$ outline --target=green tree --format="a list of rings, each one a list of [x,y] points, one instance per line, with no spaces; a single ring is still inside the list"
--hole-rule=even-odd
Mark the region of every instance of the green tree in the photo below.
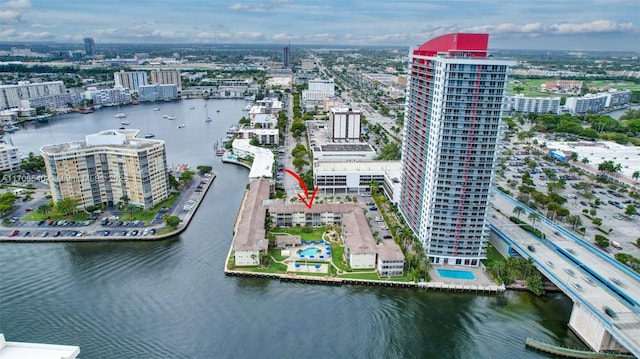
[[[297,144],[292,150],[291,153],[294,158],[300,157],[304,157],[308,152],[305,146],[301,144]]]
[[[166,213],[163,217],[164,221],[165,222],[167,226],[174,228],[178,226],[180,222],[180,218],[178,216],[174,216],[167,214]]]
[[[129,214],[129,218],[132,219],[133,219],[135,214],[139,209],[139,207],[133,204],[130,204],[130,203],[125,206],[125,212]]]
[[[626,207],[625,212],[625,214],[628,215],[634,215],[638,212],[637,211],[634,205],[630,204]]]
[[[70,198],[65,198],[60,201],[56,203],[55,207],[58,212],[64,215],[69,215],[76,212],[77,210],[77,205],[78,201],[76,199]]]
[[[542,278],[542,275],[538,272],[537,271],[526,277],[525,281],[528,289],[534,294],[538,296],[544,295],[545,293],[544,286]]]
[[[531,212],[528,216],[528,217],[532,222],[532,226],[535,230],[535,223],[540,219],[540,215],[536,212]]]
[[[306,125],[301,121],[303,120],[294,120],[291,126],[290,130],[294,138],[299,139],[302,134],[303,133],[307,130]]]
[[[205,165],[200,165],[196,167],[198,171],[202,174],[211,173],[213,168],[211,167],[213,166]]]
[[[168,177],[170,186],[176,190],[178,190],[180,187],[180,183],[175,177],[172,173],[168,173]]]
[[[45,216],[45,218],[48,218],[48,214],[52,209],[53,208],[51,204],[49,203],[45,203],[39,206],[38,205],[37,211]]]
[[[637,171],[634,171],[631,177],[633,178],[631,179],[634,179],[636,185],[638,182],[639,177],[640,179],[640,170],[635,170]]]
[[[292,162],[292,163],[296,168],[298,171],[298,172],[302,171],[303,167],[309,164],[307,161],[302,158],[298,157],[295,157]]]
[[[10,192],[6,192],[2,194],[0,194],[0,214],[4,215],[7,211],[11,210],[15,201],[16,201],[18,197],[12,193]]]
[[[601,226],[603,222],[602,218],[597,217],[592,219],[592,223],[599,227],[600,226]]]
[[[605,248],[609,246],[610,244],[610,240],[606,237],[598,234],[596,235],[595,236],[595,240],[598,245],[602,248]]]
[[[181,184],[185,185],[189,183],[193,178],[193,177],[195,174],[193,171],[185,170],[180,175],[179,179]]]

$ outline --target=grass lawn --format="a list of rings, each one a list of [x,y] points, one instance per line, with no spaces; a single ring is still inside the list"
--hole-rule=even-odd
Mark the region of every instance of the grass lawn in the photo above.
[[[347,266],[347,265],[343,263],[343,259],[344,247],[341,246],[337,244],[332,243],[331,245],[332,257],[332,261],[335,266],[346,272],[347,271],[351,269]]]
[[[34,210],[22,218],[23,221],[29,221],[52,220],[58,221],[62,220],[85,221],[91,216],[85,212],[68,215],[59,214],[54,210],[48,212],[46,216],[40,212],[36,210]]]
[[[354,273],[350,273],[339,275],[338,276],[338,277],[343,278],[360,279],[367,280],[381,280],[377,273],[362,273],[352,272]]]
[[[285,233],[292,235],[299,235],[302,240],[309,241],[313,240],[317,242],[317,241],[322,240],[322,234],[326,231],[326,227],[314,227],[309,229],[312,230],[308,233],[302,232],[307,227],[289,227],[285,228],[281,227],[279,228],[274,228],[271,232],[276,235]]]
[[[151,221],[160,208],[165,207],[170,207],[176,202],[179,197],[179,193],[175,192],[170,194],[168,198],[148,210],[140,210],[133,213],[133,216],[129,213],[125,211],[120,219],[124,221],[139,220],[147,222]]]
[[[234,268],[237,270],[244,270],[244,268],[247,268],[247,271],[253,272],[268,273],[286,273],[287,267],[286,265],[278,263],[272,263],[269,268],[250,267],[246,267]]]
[[[278,261],[282,261],[286,258],[289,258],[287,257],[283,257],[281,254],[281,249],[271,249],[268,254],[270,255]]]

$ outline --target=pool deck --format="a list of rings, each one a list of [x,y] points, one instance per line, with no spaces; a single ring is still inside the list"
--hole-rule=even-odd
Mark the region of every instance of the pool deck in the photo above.
[[[492,279],[486,272],[483,267],[469,267],[445,265],[434,265],[430,272],[431,282],[435,283],[454,284],[469,284],[485,286],[491,285],[495,285],[495,283]],[[446,270],[454,270],[472,272],[476,279],[463,279],[443,277],[438,273],[437,269]]]
[[[314,273],[320,273],[327,274],[329,268],[327,264],[315,264],[294,263],[296,262],[287,262],[287,272]],[[316,269],[316,265],[320,266]],[[300,267],[296,267],[296,264],[299,266]]]

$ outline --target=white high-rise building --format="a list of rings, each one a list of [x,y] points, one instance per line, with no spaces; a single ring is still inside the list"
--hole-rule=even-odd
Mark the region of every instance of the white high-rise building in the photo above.
[[[144,85],[148,85],[147,77],[147,73],[143,71],[127,72],[122,70],[114,73],[115,87],[127,88],[133,91],[138,91],[139,87]]]
[[[335,96],[335,84],[334,79],[330,79],[326,80],[318,78],[318,79],[309,80],[308,85],[308,90],[302,90],[302,101],[321,101],[326,98],[330,98]]]
[[[334,107],[330,109],[329,128],[331,137],[334,142],[360,142],[361,138],[361,111],[346,107]]]
[[[493,59],[487,56],[488,34],[455,33],[441,36],[424,43],[410,54],[410,78],[407,89],[404,135],[401,164],[402,169],[399,207],[407,224],[422,243],[429,258],[436,264],[477,266],[485,256],[489,233],[487,221],[490,199],[490,189],[496,166],[501,132],[501,114],[507,79],[507,71],[512,62]]]

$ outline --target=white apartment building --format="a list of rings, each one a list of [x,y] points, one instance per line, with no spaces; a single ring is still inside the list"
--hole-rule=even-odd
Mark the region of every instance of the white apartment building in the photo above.
[[[565,104],[565,108],[569,110],[573,114],[582,114],[597,113],[601,112],[605,110],[608,98],[606,92],[601,94],[588,94],[584,96],[580,97],[571,97],[567,98]]]
[[[5,172],[11,172],[19,170],[21,161],[17,147],[2,143],[0,143],[0,171]]]
[[[335,107],[330,109],[329,122],[329,132],[334,142],[361,142],[361,111],[346,107]]]
[[[404,135],[401,160],[402,172],[399,208],[407,224],[422,243],[428,256],[434,264],[477,266],[486,255],[486,245],[489,234],[487,219],[490,203],[491,182],[494,177],[501,134],[502,106],[506,88],[508,67],[514,63],[487,57],[488,34],[457,33],[440,36],[424,43],[410,54],[410,78],[406,98]]]
[[[323,80],[318,78],[319,79],[308,80],[308,89],[302,91],[302,101],[321,101],[327,98],[331,98],[335,96],[335,86],[334,79]]]
[[[28,81],[21,81],[16,85],[0,85],[0,110],[20,107],[20,100],[30,100],[57,95],[66,95],[66,90],[62,81],[56,81],[37,83],[31,83]]]
[[[172,85],[170,84],[176,85],[178,90],[182,90],[182,86],[181,75],[180,71],[176,70],[154,70],[150,72],[151,78],[151,84],[164,85]]]
[[[103,205],[110,206],[122,201],[123,196],[129,197],[129,203],[146,208],[150,208],[167,198],[170,190],[168,176],[164,141],[150,139],[138,138],[139,130],[128,129],[126,130],[108,130],[86,136],[85,140],[44,146],[40,148],[45,164],[52,196],[54,203],[66,198],[72,198],[78,200],[78,205],[84,207]]]
[[[506,106],[505,111],[511,111],[523,114],[531,113],[544,114],[560,114],[560,97],[526,97],[522,94],[511,96],[506,96]]]
[[[84,94],[84,98],[92,100],[94,105],[114,104],[130,102],[132,98],[131,95],[130,89],[126,88],[103,89],[89,88]]]
[[[148,85],[147,77],[147,73],[143,71],[127,72],[123,70],[114,73],[115,87],[127,88],[133,91],[138,91],[139,87],[144,85]]]
[[[143,85],[138,88],[138,100],[143,101],[170,100],[178,98],[178,86],[174,84],[163,84],[161,85],[156,84],[152,85]]]

